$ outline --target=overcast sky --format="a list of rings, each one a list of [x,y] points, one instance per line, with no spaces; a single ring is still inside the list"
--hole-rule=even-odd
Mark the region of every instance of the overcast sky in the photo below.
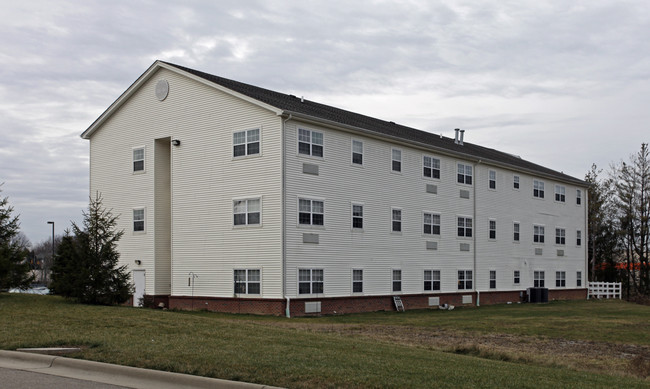
[[[453,128],[466,129],[464,140],[518,155],[534,162],[582,179],[593,163],[605,168],[639,150],[641,143],[650,141],[650,2],[644,1],[393,1],[132,1],[20,1],[0,0],[0,184],[20,218],[22,230],[34,244],[52,235],[48,220],[55,221],[57,235],[80,217],[88,202],[88,142],[78,136],[157,59],[158,59],[421,129],[454,137]]]

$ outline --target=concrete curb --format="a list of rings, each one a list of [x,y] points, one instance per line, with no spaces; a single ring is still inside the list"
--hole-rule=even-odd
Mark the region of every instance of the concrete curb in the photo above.
[[[175,373],[131,367],[63,357],[58,356],[12,351],[0,350],[0,367],[78,379],[134,388],[153,388],[157,389],[176,388],[207,388],[240,389],[275,389],[275,387],[242,382],[232,381]]]

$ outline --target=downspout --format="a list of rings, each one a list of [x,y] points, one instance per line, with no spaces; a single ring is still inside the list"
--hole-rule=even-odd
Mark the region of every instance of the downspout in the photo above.
[[[480,292],[477,287],[478,279],[477,270],[477,240],[476,235],[478,223],[477,218],[477,214],[476,207],[477,203],[476,194],[476,187],[478,183],[476,179],[475,179],[473,183],[473,214],[474,228],[475,232],[473,234],[473,275],[474,279],[473,281],[474,289],[477,295],[476,306],[480,306]],[[475,177],[478,178],[478,171],[477,167],[483,161],[479,160],[474,165],[474,171]]]
[[[292,116],[290,113],[289,116],[282,122],[281,135],[282,168],[282,197],[281,201],[282,221],[282,295],[286,300],[286,305],[285,314],[287,318],[290,318],[290,298],[286,294],[286,208],[286,152],[285,148],[286,138],[285,134],[286,132],[286,125],[287,121],[291,120]]]

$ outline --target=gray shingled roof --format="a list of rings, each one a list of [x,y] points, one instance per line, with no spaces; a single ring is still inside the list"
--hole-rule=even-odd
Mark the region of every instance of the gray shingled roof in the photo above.
[[[525,170],[562,181],[566,181],[585,186],[589,186],[586,182],[562,173],[533,163],[507,153],[466,142],[462,145],[455,143],[454,139],[423,131],[401,125],[326,105],[289,95],[213,75],[171,63],[164,62],[169,65],[239,93],[277,108],[287,113],[299,114],[326,121],[338,123],[392,138],[398,138],[408,142],[412,142],[438,149],[446,150],[452,154],[461,155],[471,160],[481,160],[485,162],[514,167]]]

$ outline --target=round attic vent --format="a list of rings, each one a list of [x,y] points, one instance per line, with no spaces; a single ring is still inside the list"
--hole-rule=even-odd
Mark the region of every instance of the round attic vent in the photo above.
[[[169,85],[167,81],[162,79],[157,82],[155,90],[155,94],[158,100],[161,101],[165,100],[168,94],[169,90]]]

